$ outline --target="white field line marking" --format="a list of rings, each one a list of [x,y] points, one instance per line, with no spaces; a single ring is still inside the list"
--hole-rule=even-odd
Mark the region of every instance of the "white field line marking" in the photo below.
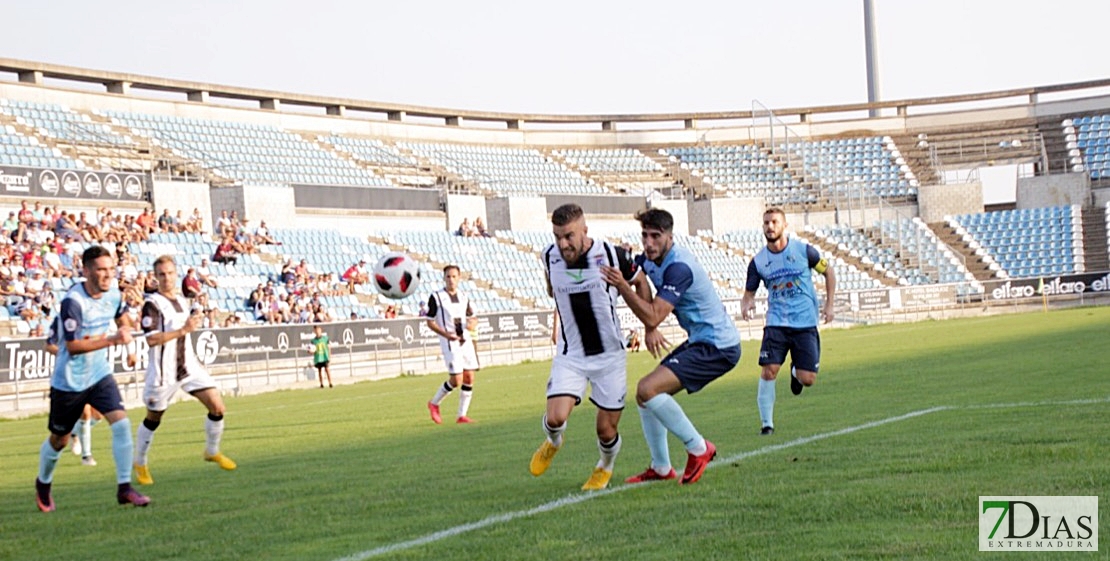
[[[651,483],[618,485],[604,490],[571,495],[528,509],[494,515],[478,521],[453,527],[410,540],[386,545],[340,558],[335,561],[361,561],[374,557],[423,545],[472,531],[554,510],[612,494],[652,484]],[[744,452],[709,463],[708,469],[730,465],[745,459],[809,443],[943,411],[969,409],[1010,408],[1110,403],[1110,397],[1101,398],[1063,401],[1023,402],[993,404],[933,407],[837,430],[801,438]]]
[[[414,539],[383,546],[338,559],[337,561],[360,561],[381,555],[420,546],[475,530],[546,512],[611,494],[629,490],[646,484],[625,484],[599,491],[571,495],[525,510],[521,510],[488,517],[478,521],[453,527]],[[747,458],[854,432],[949,409],[945,406],[938,406],[838,430],[801,438],[784,443],[761,448],[711,463],[707,469],[730,464]]]

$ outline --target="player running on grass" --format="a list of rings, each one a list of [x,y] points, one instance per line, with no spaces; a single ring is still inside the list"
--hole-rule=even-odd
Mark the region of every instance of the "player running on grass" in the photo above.
[[[709,463],[716,456],[716,447],[699,433],[672,395],[684,389],[689,393],[695,393],[736,366],[741,354],[739,334],[727,313],[708,275],[690,251],[673,243],[673,217],[665,210],[652,208],[637,213],[636,218],[641,223],[644,253],[636,258],[636,264],[647,274],[634,277],[635,291],[617,268],[604,267],[605,279],[616,287],[632,311],[645,324],[645,346],[656,358],[671,345],[657,328],[672,311],[689,338],[668,354],[654,370],[638,382],[636,396],[644,435],[651,453],[651,465],[642,473],[625,480],[629,483],[676,478],[676,474],[671,465],[667,440],[667,431],[676,435],[686,448],[688,458],[680,483],[689,484],[698,481]],[[648,296],[648,278],[657,291],[654,297]]]
[[[461,277],[460,268],[455,265],[447,265],[443,270],[445,287],[430,296],[427,307],[427,327],[440,336],[440,345],[449,376],[427,405],[432,421],[439,425],[442,421],[439,405],[453,389],[461,385],[456,424],[465,424],[473,422],[467,415],[472,396],[475,372],[480,369],[472,331],[478,326],[469,298],[458,288]]]
[[[50,492],[59,456],[66,446],[72,430],[88,403],[101,412],[110,424],[117,479],[117,502],[145,507],[151,500],[137,491],[130,484],[133,443],[130,426],[108,354],[108,348],[115,345],[127,345],[132,339],[126,312],[116,281],[116,263],[110,252],[102,246],[94,245],[85,250],[81,258],[86,280],[71,287],[61,301],[57,324],[57,359],[51,379],[50,410],[48,421],[49,436],[40,447],[40,462],[36,486],[36,505],[42,512],[52,512],[56,507]],[[117,331],[109,337],[108,332],[112,322],[117,324]]]
[[[154,435],[173,396],[179,389],[196,397],[209,410],[205,422],[206,447],[203,456],[204,460],[215,463],[224,470],[236,470],[236,463],[219,451],[224,425],[223,418],[225,407],[214,380],[196,356],[191,334],[196,330],[202,318],[200,314],[193,314],[187,301],[179,292],[176,266],[172,256],[164,255],[157,258],[153,265],[154,276],[158,284],[158,291],[147,295],[142,309],[141,326],[148,335],[149,354],[144,393],[147,415],[137,432],[138,449],[134,460],[138,484],[149,485],[154,482],[149,470],[148,455]]]
[[[775,399],[775,380],[788,352],[791,357],[791,392],[798,396],[805,387],[815,383],[820,357],[820,340],[817,327],[819,319],[818,300],[809,269],[824,275],[826,283],[826,301],[822,313],[826,323],[833,321],[836,281],[833,268],[814,247],[802,241],[788,237],[785,231],[787,224],[784,211],[772,207],[763,214],[763,231],[768,244],[749,262],[745,292],[740,309],[745,320],[754,317],[755,293],[761,281],[768,290],[768,309],[759,359],[762,368],[757,395],[757,402],[761,420],[761,435],[774,434],[773,412]]]
[[[637,273],[624,248],[589,238],[582,208],[572,203],[556,208],[551,219],[556,242],[541,253],[545,265],[548,293],[556,300],[556,349],[547,386],[546,412],[542,425],[547,437],[532,457],[528,470],[535,476],[542,475],[564,443],[563,436],[570,413],[581,401],[588,385],[592,387],[590,400],[597,407],[596,426],[600,459],[582,490],[600,490],[608,486],[621,445],[618,425],[626,398],[626,354],[621,326],[615,310],[618,292],[602,278],[601,267],[606,266],[616,267],[624,280],[632,279]]]

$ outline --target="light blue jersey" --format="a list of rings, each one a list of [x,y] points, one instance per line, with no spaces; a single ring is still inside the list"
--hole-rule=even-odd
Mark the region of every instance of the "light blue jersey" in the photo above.
[[[692,343],[706,343],[722,349],[739,345],[740,341],[739,334],[727,313],[708,275],[692,253],[684,247],[673,245],[659,265],[641,255],[636,258],[637,266],[641,268],[655,286],[658,296],[674,306],[673,312],[682,328],[688,333],[688,341]]]
[[[828,265],[815,248],[799,240],[789,237],[786,246],[780,253],[775,253],[764,247],[749,264],[746,285],[746,291],[755,293],[761,280],[769,292],[766,325],[780,327],[809,328],[818,326],[818,301],[811,274],[811,268],[823,273]]]
[[[90,297],[84,287],[84,283],[77,283],[70,288],[61,302],[59,314],[53,329],[61,331],[57,334],[59,350],[50,386],[59,390],[73,392],[82,392],[113,372],[108,358],[109,347],[73,356],[69,353],[66,343],[70,341],[106,336],[115,320],[124,313],[121,294],[116,285],[96,299]]]

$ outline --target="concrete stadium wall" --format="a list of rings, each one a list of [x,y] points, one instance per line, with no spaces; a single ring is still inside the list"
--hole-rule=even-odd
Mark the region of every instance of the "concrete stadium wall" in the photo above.
[[[724,198],[720,199],[698,200],[691,201],[691,227],[696,231],[700,229],[710,229],[717,233],[740,230],[759,229],[762,224],[762,215],[767,206],[762,198]],[[695,216],[699,217],[708,213],[708,226],[695,226]]]
[[[665,200],[657,201],[652,207],[659,208],[667,211],[672,215],[674,220],[673,233],[680,234],[694,234],[690,228],[689,214],[686,200]]]
[[[472,226],[476,218],[481,217],[489,231],[489,223],[486,217],[486,208],[485,197],[478,195],[457,195],[451,194],[446,197],[447,229],[453,232],[457,230],[464,219],[468,220]]]
[[[1022,178],[1018,178],[1017,185],[1017,209],[1038,208],[1055,206],[1086,205],[1091,202],[1091,190],[1089,177],[1085,172]]]
[[[194,209],[199,209],[203,218],[203,232],[213,232],[212,207],[210,195],[210,187],[209,183],[174,181],[160,181],[154,180],[152,187],[151,199],[158,216],[163,209],[170,209],[172,215],[181,210],[183,217],[187,220],[192,216]]]
[[[503,197],[486,199],[487,225],[490,230],[507,229],[522,231],[550,231],[551,226],[547,209],[547,203],[543,197]]]
[[[211,215],[217,218],[222,210],[238,211],[239,216],[249,219],[248,228],[256,228],[261,220],[265,220],[269,228],[291,228],[298,227],[294,193],[293,189],[286,187],[256,186],[243,185],[210,189]]]
[[[946,215],[952,215],[983,212],[984,204],[982,186],[981,182],[971,182],[962,184],[923,185],[918,188],[918,199],[920,218],[927,223],[931,223],[943,221]]]

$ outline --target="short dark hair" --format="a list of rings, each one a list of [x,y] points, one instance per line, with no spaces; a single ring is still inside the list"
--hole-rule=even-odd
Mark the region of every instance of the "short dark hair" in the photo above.
[[[785,211],[778,207],[770,207],[765,210],[763,214],[777,214],[781,216],[785,219],[786,215]]]
[[[567,203],[555,209],[552,214],[551,221],[554,226],[564,226],[581,218],[584,213],[582,209],[578,204],[572,203]]]
[[[111,257],[112,255],[108,249],[100,245],[92,245],[83,252],[82,257],[82,263],[85,269],[87,270],[92,268],[94,262],[98,259],[106,256]]]
[[[449,270],[453,270],[458,271],[461,275],[461,270],[457,265],[453,264],[447,264],[443,269],[443,273],[446,274]]]
[[[666,232],[672,231],[674,222],[673,217],[668,211],[657,208],[648,208],[636,212],[635,219],[640,222],[642,228],[651,228]]]

